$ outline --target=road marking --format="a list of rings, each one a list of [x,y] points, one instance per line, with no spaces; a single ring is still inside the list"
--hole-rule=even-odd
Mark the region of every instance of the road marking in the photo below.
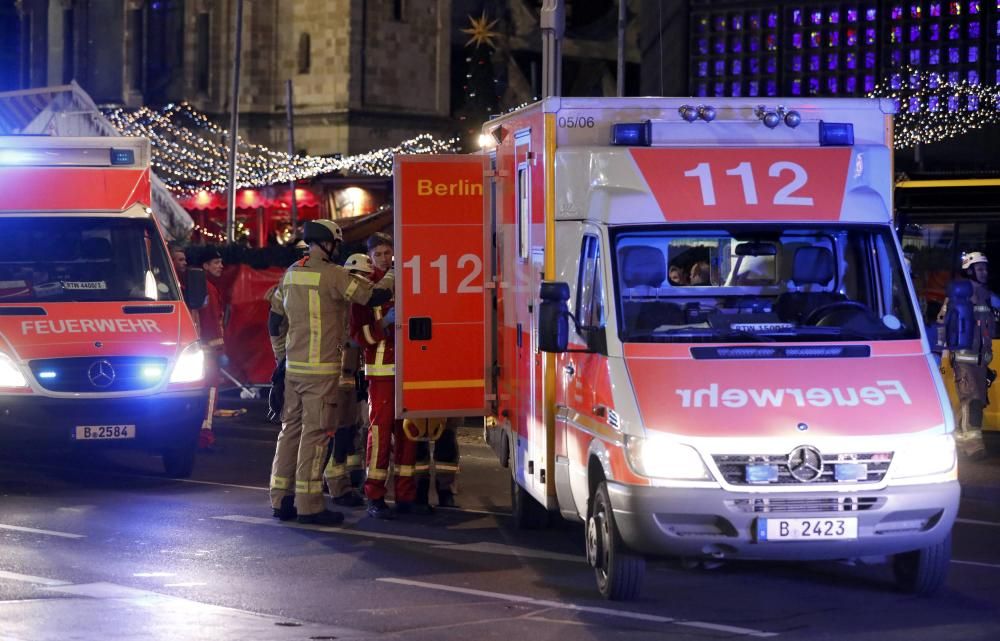
[[[548,608],[604,615],[656,623],[666,623],[748,636],[764,638],[778,636],[776,633],[734,626],[697,621],[683,620],[656,615],[601,607],[587,606],[541,599],[525,596],[472,589],[410,580],[391,577],[377,578],[376,581],[412,587],[416,587],[490,598]]]
[[[302,529],[361,537],[421,544],[436,549],[456,550],[482,554],[490,554],[573,562],[585,562],[582,556],[558,553],[485,541],[469,543],[461,543],[438,539],[432,539],[360,530],[339,526],[320,526],[276,521],[272,519],[237,515],[211,517],[215,519],[254,525]]]
[[[87,538],[85,535],[74,534],[49,530],[24,527],[4,524],[0,524],[0,529],[14,531],[38,534],[73,539]]]
[[[181,582],[177,583],[164,584],[164,587],[193,587],[204,586],[208,584],[204,582]]]
[[[162,578],[175,576],[175,574],[170,572],[139,572],[133,574],[134,577],[145,578]]]
[[[392,540],[436,546],[448,543],[440,540],[357,530],[341,527],[301,524],[293,522],[282,522],[270,519],[237,515],[211,517],[214,519],[248,524],[300,529],[341,534],[379,539]]]
[[[1000,527],[1000,522],[996,522],[979,520],[958,518],[955,522],[967,524],[988,526],[995,527]]]
[[[58,586],[69,585],[69,582],[23,574],[0,570],[0,579],[5,579],[15,581],[48,586]]]
[[[997,569],[1000,569],[1000,564],[994,564],[979,562],[967,561],[955,560],[951,560],[951,563],[955,564],[976,566],[981,567],[985,567]]]

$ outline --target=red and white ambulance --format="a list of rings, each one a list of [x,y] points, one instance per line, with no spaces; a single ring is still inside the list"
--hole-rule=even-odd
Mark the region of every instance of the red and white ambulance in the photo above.
[[[396,165],[398,405],[403,416],[468,415],[478,409],[487,415],[486,437],[511,472],[514,516],[520,526],[539,527],[554,513],[585,523],[587,554],[604,597],[626,600],[638,596],[647,554],[714,560],[889,559],[901,589],[930,594],[944,583],[950,560],[950,535],[959,501],[952,413],[921,322],[892,223],[891,102],[834,98],[769,102],[724,97],[704,104],[676,98],[550,99],[492,120],[483,127],[485,152],[462,158],[400,158]]]
[[[14,444],[91,447],[124,446],[142,448],[162,454],[167,474],[182,477],[191,474],[199,430],[206,406],[202,350],[151,206],[150,144],[143,138],[0,137],[0,441],[8,447]],[[204,298],[204,279],[192,278],[192,288]]]

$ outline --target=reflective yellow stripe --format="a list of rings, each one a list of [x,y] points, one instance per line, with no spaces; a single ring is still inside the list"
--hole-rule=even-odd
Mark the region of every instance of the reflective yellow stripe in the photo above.
[[[484,387],[485,383],[484,379],[467,379],[465,380],[449,380],[404,382],[403,387],[404,390],[438,389],[455,388],[463,388]]]
[[[289,360],[287,363],[287,372],[318,375],[323,374],[333,374],[339,371],[339,365],[332,363],[325,363],[321,362],[313,363],[309,362],[293,361]]]
[[[414,475],[415,471],[415,466],[409,465],[400,465],[395,468],[398,476],[403,477],[410,477]]]
[[[371,447],[369,451],[370,456],[367,465],[369,469],[368,476],[372,478],[373,471],[377,470],[377,459],[379,448],[379,429],[377,425],[372,424],[370,428],[371,442]]]
[[[284,285],[293,285],[319,287],[321,274],[314,272],[290,270],[285,274]]]
[[[208,341],[207,345],[211,347],[219,346],[224,344],[224,339],[220,338],[219,338]]]
[[[414,470],[416,474],[427,473],[430,471],[430,466],[425,464],[420,465],[415,465]]]
[[[357,454],[351,454],[346,459],[346,467],[349,469],[359,469],[362,464],[362,459],[361,455]]]
[[[295,486],[296,494],[322,494],[322,481],[296,481]]]
[[[459,466],[451,464],[446,464],[435,462],[435,467],[436,471],[441,472],[459,472]]]
[[[395,376],[394,364],[384,364],[380,365],[365,365],[365,372],[367,376]]]
[[[384,364],[384,359],[386,347],[385,341],[380,341],[376,350],[375,361],[373,364],[377,367]]]
[[[308,359],[310,363],[318,363],[320,360],[320,351],[322,335],[322,320],[320,310],[320,303],[319,292],[316,290],[309,290],[309,320],[310,326],[309,330],[310,334]]]
[[[271,475],[270,486],[272,489],[285,490],[289,489],[291,485],[290,479],[286,477],[282,477]]]
[[[377,342],[372,334],[368,324],[367,324],[362,327],[362,331],[365,338],[368,343],[372,345],[376,344]]]
[[[324,473],[328,478],[334,478],[341,477],[346,475],[347,469],[345,465],[334,465],[331,458],[331,462],[327,466]]]
[[[352,277],[352,279],[350,283],[347,287],[345,291],[345,299],[351,300],[353,295],[357,290],[359,286],[359,282]]]
[[[382,470],[371,468],[368,471],[367,476],[369,479],[378,480],[385,480],[388,474],[386,470]]]

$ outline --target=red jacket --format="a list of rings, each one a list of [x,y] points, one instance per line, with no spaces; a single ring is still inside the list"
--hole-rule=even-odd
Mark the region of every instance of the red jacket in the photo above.
[[[392,300],[374,308],[356,304],[351,306],[349,331],[352,339],[362,347],[364,354],[366,377],[394,377],[394,330],[390,328],[383,328],[380,321],[393,306]],[[377,283],[386,273],[377,269],[368,278]]]
[[[223,306],[221,294],[212,283],[206,281],[207,293],[207,300],[205,305],[198,310],[202,346],[221,349],[224,345],[223,314]]]

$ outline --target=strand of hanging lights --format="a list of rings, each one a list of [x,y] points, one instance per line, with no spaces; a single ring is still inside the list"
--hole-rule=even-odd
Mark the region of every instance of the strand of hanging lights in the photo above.
[[[153,146],[153,166],[157,174],[177,196],[188,196],[200,191],[224,192],[228,184],[228,158],[227,131],[186,103],[168,105],[158,111],[148,108],[130,109],[116,108],[104,113],[121,135],[147,137]],[[392,158],[397,154],[455,153],[458,149],[458,138],[442,140],[426,133],[404,141],[395,146],[345,157],[295,156],[238,139],[237,188],[252,188],[303,179],[334,172],[357,175],[390,176],[392,172]]]
[[[897,103],[897,113],[894,119],[894,146],[898,149],[910,148],[919,143],[932,143],[963,134],[990,124],[1000,123],[1000,86],[989,84],[974,84],[964,80],[956,82],[947,81],[941,73],[921,71],[908,67],[890,79],[877,85],[868,97],[889,98]]]

